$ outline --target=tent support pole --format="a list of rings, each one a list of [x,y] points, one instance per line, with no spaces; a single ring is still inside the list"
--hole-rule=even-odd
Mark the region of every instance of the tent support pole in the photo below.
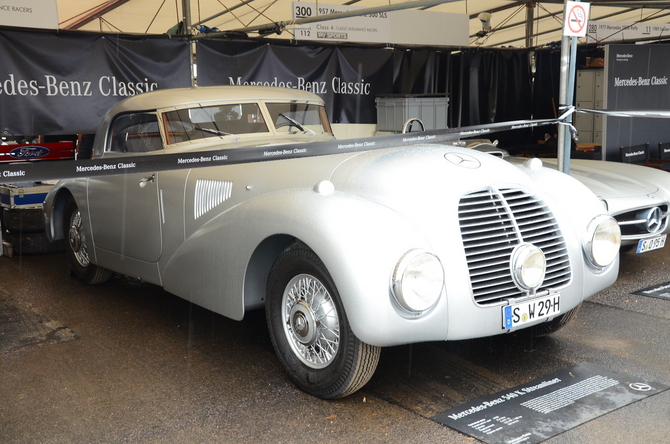
[[[559,114],[568,107],[572,106],[574,99],[574,93],[576,68],[577,37],[562,36],[561,53],[560,81],[559,92]],[[557,156],[558,170],[568,174],[570,170],[570,157],[572,138],[570,130],[570,126],[572,123],[572,115],[569,115],[564,122],[568,125],[559,125],[557,145],[558,147]],[[566,0],[565,3],[563,16],[565,22],[568,13]]]

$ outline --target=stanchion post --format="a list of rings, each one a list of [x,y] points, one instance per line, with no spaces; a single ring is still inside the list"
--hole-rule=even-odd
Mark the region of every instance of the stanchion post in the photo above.
[[[577,38],[564,35],[562,36],[561,52],[560,85],[559,88],[559,108],[563,111],[574,104],[574,94],[576,66]],[[572,139],[570,128],[572,121],[572,113],[565,120],[566,125],[559,125],[558,138],[557,142],[558,148],[557,156],[558,164],[558,170],[568,174],[570,169],[570,155]],[[563,17],[564,21],[568,20],[568,2],[565,0],[564,11]]]

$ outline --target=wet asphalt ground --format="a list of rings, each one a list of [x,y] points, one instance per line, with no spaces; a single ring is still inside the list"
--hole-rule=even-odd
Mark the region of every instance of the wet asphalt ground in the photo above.
[[[302,393],[288,380],[273,353],[262,311],[249,313],[243,322],[231,321],[179,299],[154,286],[119,277],[99,286],[87,286],[70,277],[64,254],[0,258],[0,396],[0,443],[472,443],[476,440],[431,420],[432,416],[472,400],[508,389],[584,361],[651,381],[670,385],[670,300],[634,295],[630,292],[670,280],[670,247],[643,255],[623,254],[619,281],[615,285],[588,300],[572,323],[549,338],[534,338],[521,334],[459,342],[418,344],[384,349],[376,374],[363,390],[343,400],[323,401]],[[670,443],[670,390],[601,416],[544,442],[551,443]]]

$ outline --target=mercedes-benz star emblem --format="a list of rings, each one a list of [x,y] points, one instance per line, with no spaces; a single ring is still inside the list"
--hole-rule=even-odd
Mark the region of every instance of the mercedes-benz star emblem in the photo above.
[[[458,166],[466,168],[473,169],[479,168],[481,164],[479,160],[467,154],[455,153],[448,153],[443,157],[450,162]]]
[[[653,388],[649,385],[645,383],[632,383],[628,386],[632,389],[639,391],[651,391]]]
[[[646,228],[649,233],[653,233],[657,231],[662,227],[663,221],[663,217],[662,210],[658,207],[654,207],[649,211],[647,215]]]

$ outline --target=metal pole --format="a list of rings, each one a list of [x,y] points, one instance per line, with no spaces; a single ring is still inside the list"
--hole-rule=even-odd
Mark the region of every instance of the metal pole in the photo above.
[[[572,39],[564,35],[562,38],[561,51],[560,83],[559,90],[559,109],[563,110],[567,107],[572,105],[574,97],[574,84],[577,41],[575,37],[572,40],[572,49],[570,44]],[[570,155],[572,138],[570,133],[570,129],[568,125],[559,125],[557,144],[558,148],[557,155],[558,170],[568,174],[570,169]],[[563,21],[568,20],[567,0],[564,5]],[[570,115],[566,120],[567,123],[572,124],[572,116]]]
[[[190,29],[192,24],[191,17],[190,0],[182,0],[182,11],[184,30],[185,33],[190,33]]]
[[[183,30],[184,34],[191,35],[192,33],[192,24],[191,11],[190,0],[182,0]],[[191,82],[191,86],[196,86],[195,65],[195,57],[196,47],[195,42],[189,40],[189,58]]]
[[[535,8],[535,3],[526,3],[526,15],[525,38],[526,48],[532,48],[533,24]]]

